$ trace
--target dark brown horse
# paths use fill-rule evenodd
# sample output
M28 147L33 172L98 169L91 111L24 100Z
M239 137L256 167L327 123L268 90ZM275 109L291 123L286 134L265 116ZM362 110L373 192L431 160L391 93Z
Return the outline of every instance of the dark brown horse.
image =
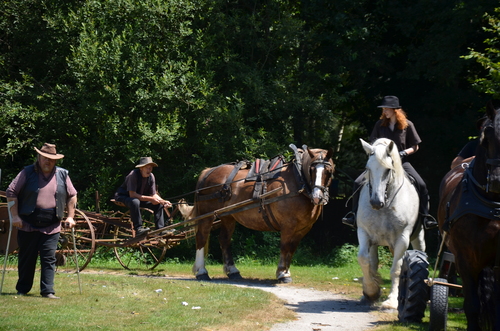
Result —
M328 189L334 170L334 164L331 158L333 152L320 149L310 149L305 146L300 150L291 145L297 155L294 162L278 165L271 163L269 169L254 176L256 167L244 170L245 166L231 164L205 169L200 175L197 185L197 193L194 206L180 212L188 219L207 214L211 216L199 220L196 235L196 260L192 270L199 280L210 280L205 265L205 246L208 240L213 221L219 217L221 226L219 237L223 257L224 273L231 279L241 278L239 271L236 267L230 249L231 238L237 222L248 228L259 231L281 231L280 259L276 274L279 282L292 282L289 269L292 258L300 241L309 231L318 218L329 198ZM231 209L234 205L242 207L219 213L215 211Z
M499 237L500 231L500 116L490 103L487 108L487 115L489 119L482 130L475 158L470 159L448 172L441 182L438 216L440 229L446 244L455 257L456 266L462 281L464 297L464 308L468 324L468 330L500 330L500 293L499 289L500 281L500 241Z

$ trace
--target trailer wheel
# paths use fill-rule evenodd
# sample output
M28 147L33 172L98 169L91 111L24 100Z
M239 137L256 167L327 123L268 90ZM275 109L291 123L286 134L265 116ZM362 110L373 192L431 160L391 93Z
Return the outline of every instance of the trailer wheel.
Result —
M448 299L449 289L447 286L438 284L432 284L430 291L430 312L429 331L445 331L447 322L448 303ZM434 281L447 282L447 280L442 278L436 278Z
M94 226L88 217L80 209L75 209L74 220L76 224L74 228L75 234L75 244L73 241L72 230L61 226L60 236L56 253L56 262L57 270L61 272L75 272L84 270L85 268L90 262L95 251L95 232ZM76 269L77 264L79 270Z
M121 265L128 270L147 269L152 270L162 262L166 254L167 248L171 246L167 241L159 238L148 238L144 235L144 239L130 245L124 246L118 246L114 247L115 256ZM114 241L117 245L135 237L135 232L133 229L133 225L129 217L129 210L121 216L123 222L128 222L129 226L117 226L114 233ZM153 228L155 227L153 211L145 208L141 208L143 215L143 226Z
M398 319L402 322L413 322L420 323L424 314L429 294L429 290L427 284L423 281L428 278L428 265L427 256L424 252L416 250L409 250L405 252L403 260L400 277L398 301Z

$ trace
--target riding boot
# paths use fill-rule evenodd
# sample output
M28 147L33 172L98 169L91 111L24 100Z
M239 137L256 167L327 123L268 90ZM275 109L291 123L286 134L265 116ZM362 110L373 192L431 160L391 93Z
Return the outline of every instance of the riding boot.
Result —
M430 230L435 228L438 227L438 223L433 216L430 215L428 209L428 205L429 197L427 194L423 197L421 197L421 201L423 200L423 202L421 202L420 208L420 213L422 217L422 223L424 227L425 230Z
M356 191L352 198L353 202L352 209L352 211L348 212L342 219L342 223L351 227L354 229L358 228L357 227L356 220L356 212L358 207L359 201L359 193L360 192Z

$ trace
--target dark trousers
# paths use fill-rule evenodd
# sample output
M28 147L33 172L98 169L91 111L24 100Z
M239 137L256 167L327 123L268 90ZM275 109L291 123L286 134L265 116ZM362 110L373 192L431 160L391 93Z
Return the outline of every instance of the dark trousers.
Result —
M16 290L21 293L27 293L32 289L38 255L40 255L41 268L40 289L40 294L54 294L54 280L56 264L56 259L55 255L60 233L49 235L37 231L31 232L27 232L18 230L18 244L19 248L18 259L18 274L19 278L16 286Z
M429 215L429 209L428 205L429 199L428 191L426 185L424 181L409 162L403 162L402 167L403 165L404 170L415 179L417 191L419 195L420 204L419 209L420 213L424 215ZM363 183L365 173L363 172L355 181L353 185L354 194L352 197L353 203L352 207L352 211L356 213L358 208L359 202L360 187Z
M135 230L142 225L142 218L140 208L147 208L153 210L154 214L155 225L157 229L165 227L164 220L164 212L163 205L159 204L155 205L150 202L141 201L135 198L131 198L127 196L116 196L115 200L122 202L129 208L130 212L130 217Z

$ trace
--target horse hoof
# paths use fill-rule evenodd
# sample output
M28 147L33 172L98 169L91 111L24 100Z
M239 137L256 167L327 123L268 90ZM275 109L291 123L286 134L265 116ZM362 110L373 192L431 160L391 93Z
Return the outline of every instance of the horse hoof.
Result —
M363 305L369 306L373 306L375 305L375 301L371 300L365 296L362 296L360 300L360 304Z
M283 277L277 280L279 281L277 282L285 284L292 283L292 277Z
M201 275L196 275L196 279L202 281L210 281L211 279L208 274L199 274Z
M243 278L239 272L234 272L236 273L232 273L227 275L229 279L234 280L239 280L243 279Z

